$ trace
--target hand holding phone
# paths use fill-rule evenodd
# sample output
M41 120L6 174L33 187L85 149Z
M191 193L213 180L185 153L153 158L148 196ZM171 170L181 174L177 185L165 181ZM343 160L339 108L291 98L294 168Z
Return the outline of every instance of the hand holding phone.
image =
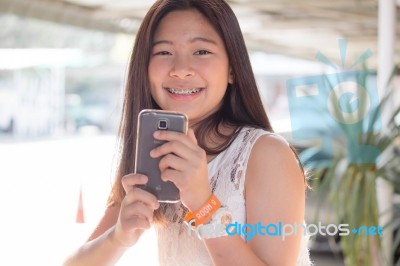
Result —
M146 185L141 185L140 188L150 192L156 196L159 202L163 202L174 203L180 200L178 188L171 181L164 182L161 178L161 174L159 166L160 158L154 158L150 157L150 151L155 148L165 143L165 141L156 140L153 136L153 133L158 130L168 130L180 132L187 134L188 122L186 115L176 112L159 110L145 109L139 113L137 129L136 151L135 162L135 172L148 176L149 180Z

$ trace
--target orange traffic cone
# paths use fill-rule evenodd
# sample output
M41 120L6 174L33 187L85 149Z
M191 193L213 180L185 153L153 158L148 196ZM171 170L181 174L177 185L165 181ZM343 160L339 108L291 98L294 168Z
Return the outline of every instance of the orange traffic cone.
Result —
M84 218L83 200L82 195L82 188L80 188L79 197L78 208L77 210L76 223L85 223Z

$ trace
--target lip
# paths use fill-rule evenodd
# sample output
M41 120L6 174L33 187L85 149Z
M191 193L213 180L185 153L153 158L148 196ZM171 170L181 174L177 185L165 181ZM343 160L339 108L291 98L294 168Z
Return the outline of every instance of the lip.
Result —
M188 101L193 100L197 98L202 94L205 89L204 87L200 86L192 86L194 85L185 86L179 85L181 86L163 86L163 88L166 92L169 97L175 100L182 101ZM184 94L171 93L170 91L171 89L176 90L183 90L194 89L192 90L201 89L197 92Z

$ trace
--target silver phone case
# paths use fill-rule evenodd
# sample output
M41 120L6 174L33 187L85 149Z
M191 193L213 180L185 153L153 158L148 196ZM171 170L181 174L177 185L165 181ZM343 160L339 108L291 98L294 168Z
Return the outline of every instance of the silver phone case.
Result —
M159 202L175 203L180 201L179 190L171 181L164 182L161 178L161 173L159 167L160 158L154 158L150 157L150 151L166 142L154 139L153 134L155 130L168 130L187 133L188 125L188 119L186 115L176 112L160 110L145 109L140 112L138 117L136 146L135 167L135 173L140 173L148 176L149 182L145 185L140 185L139 187L153 194L157 197ZM167 128L159 129L160 121L167 121Z

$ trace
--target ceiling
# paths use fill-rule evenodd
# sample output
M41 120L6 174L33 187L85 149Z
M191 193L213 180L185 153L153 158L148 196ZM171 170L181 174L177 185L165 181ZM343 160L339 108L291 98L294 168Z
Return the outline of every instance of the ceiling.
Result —
M346 62L350 65L367 50L371 49L373 55L368 61L368 67L376 67L378 24L377 16L378 10L378 0L279 0L228 0L237 15L249 49L263 51L274 54L280 54L298 58L316 60L316 53L320 52L335 63L340 64L340 56L338 40L344 38L348 43ZM154 0L0 0L0 12L9 13L92 29L133 34L138 29L141 20ZM396 0L397 4L396 41L395 62L400 63L400 0Z

